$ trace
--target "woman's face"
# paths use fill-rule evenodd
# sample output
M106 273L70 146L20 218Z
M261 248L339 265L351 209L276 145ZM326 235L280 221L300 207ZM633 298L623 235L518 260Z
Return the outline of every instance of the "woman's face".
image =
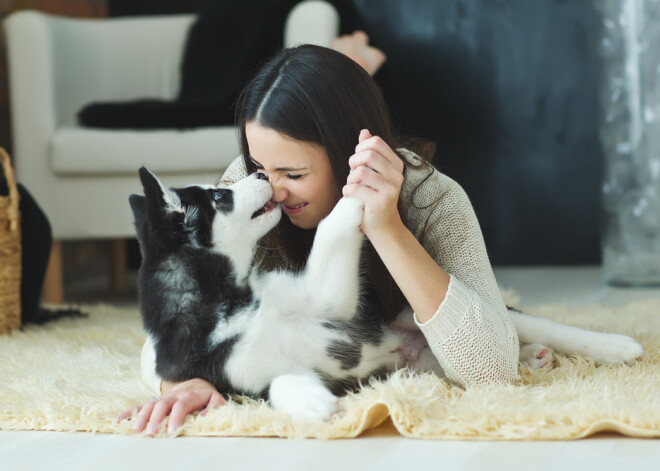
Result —
M263 127L254 121L246 123L246 135L250 151L250 157L258 171L266 175L272 187L274 201L282 204L282 208L295 226L305 229L315 228L323 218L329 214L341 196L341 189L336 185L326 150L318 145L293 139L270 128Z

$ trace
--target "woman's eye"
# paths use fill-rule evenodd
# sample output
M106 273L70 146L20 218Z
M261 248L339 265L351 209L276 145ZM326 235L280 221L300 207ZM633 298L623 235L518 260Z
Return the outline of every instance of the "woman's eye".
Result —
M302 178L303 175L287 174L287 178L294 180Z

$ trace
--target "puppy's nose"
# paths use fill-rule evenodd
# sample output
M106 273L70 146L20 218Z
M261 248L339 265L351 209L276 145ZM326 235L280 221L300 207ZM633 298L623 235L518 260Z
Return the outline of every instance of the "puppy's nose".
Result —
M268 181L268 178L266 174L261 172L257 172L257 178L259 179Z

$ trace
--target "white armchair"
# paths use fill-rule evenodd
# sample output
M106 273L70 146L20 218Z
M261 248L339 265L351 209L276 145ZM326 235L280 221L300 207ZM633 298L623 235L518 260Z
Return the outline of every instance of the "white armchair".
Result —
M189 15L92 20L64 18L32 11L20 11L9 16L4 24L7 37L14 158L17 177L30 191L43 208L52 225L54 243L43 298L54 303L63 301L61 241L77 239L122 239L135 236L132 216L127 200L129 194L140 190L137 169L144 164L171 186L200 182L214 182L239 152L236 129L232 126L199 128L191 130L156 130L144 131L85 128L77 125L75 114L85 104L95 101L116 101L140 98L175 98L179 88L179 68L187 32L196 17ZM338 34L339 22L336 10L324 1L307 1L298 5L289 15L285 29L284 45L289 46L301 43L327 45ZM113 271L113 279L120 279L124 268L121 242L114 258L119 264Z

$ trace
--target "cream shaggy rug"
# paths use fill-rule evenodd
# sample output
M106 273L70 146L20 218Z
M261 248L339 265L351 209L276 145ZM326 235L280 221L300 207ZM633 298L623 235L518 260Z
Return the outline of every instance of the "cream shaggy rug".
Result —
M582 438L601 431L615 431L625 435L644 437L660 437L660 298L614 308L592 305L584 307L546 306L528 309L532 313L581 327L630 335L644 343L645 356L631 366L597 366L584 358L560 356L557 367L550 370L530 371L521 367L521 379L517 384L481 386L463 390L429 374L422 375L400 370L385 382L375 382L340 401L341 411L329 423L295 424L288 417L254 401L233 402L206 415L190 416L178 434L190 436L264 436L332 438L355 437L386 422L389 417L397 432L409 437L443 439L479 439L534 440ZM131 434L131 421L115 422L119 413L153 396L139 379L139 356L144 337L138 312L102 306L88 307L91 316L85 319L66 319L43 327L31 326L10 335L0 336L0 429L78 431ZM165 423L159 435L165 436Z

